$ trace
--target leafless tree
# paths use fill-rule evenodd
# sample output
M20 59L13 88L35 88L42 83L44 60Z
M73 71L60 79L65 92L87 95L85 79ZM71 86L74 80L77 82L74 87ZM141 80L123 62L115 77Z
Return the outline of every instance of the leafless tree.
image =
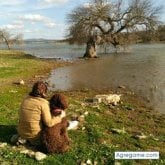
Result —
M23 42L22 37L23 39L22 34L14 35L13 35L9 32L3 29L1 30L0 31L0 43L6 44L9 50L10 48L11 50L11 46L15 44L21 44Z
M119 45L126 45L135 40L133 36L135 31L144 30L148 30L152 31L156 28L159 23L159 16L161 12L161 7L154 4L149 0L130 0L128 4L123 0L115 0L117 1L109 0L92 0L88 5L80 6L76 8L69 14L67 18L69 25L69 33L68 37L71 43L76 43L80 44L83 43L87 43L87 47L86 52L84 56L87 57L96 57L96 53L92 53L97 50L95 48L95 43L98 43L98 36L100 36L102 40L99 40L99 43L108 43L112 45L116 48Z

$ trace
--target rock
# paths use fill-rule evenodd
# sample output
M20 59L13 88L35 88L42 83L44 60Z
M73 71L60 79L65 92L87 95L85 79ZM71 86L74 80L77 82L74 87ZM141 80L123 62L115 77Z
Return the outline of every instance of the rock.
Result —
M93 165L97 165L99 163L96 161L95 160Z
M16 144L17 141L18 143L19 135L17 134L15 134L11 137L10 141L11 143Z
M91 160L88 159L86 162L87 165L91 165L92 164Z
M21 150L20 153L23 154L28 154L29 152L29 150L27 149L23 150Z
M19 84L22 85L26 84L25 83L23 80L20 80Z
M84 122L85 118L85 116L84 115L80 115L78 118L78 121L82 122L80 123Z
M26 144L27 140L20 137L19 137L17 142L15 143L18 145L19 145L22 144L20 145Z
M149 135L153 140L158 141L159 141L159 139L155 137L153 137L155 136L151 134Z
M148 136L147 136L142 133L140 134L139 134L132 136L136 139L140 139L139 140L148 138Z
M35 155L35 159L38 161L40 161L46 158L47 156L47 155L41 152L36 152Z
M86 116L90 113L87 111L83 114Z
M7 143L0 143L0 148L3 148L7 146Z
M86 104L85 103L81 103L82 108L83 107L86 107Z
M99 110L101 109L99 105L95 105L91 107L94 108L95 108Z
M34 157L35 156L35 152L34 151L30 151L26 154L30 157Z
M124 128L122 129L118 129L114 128L110 130L112 131L112 132L120 134L125 134L126 132Z
M69 121L69 128L68 126L67 130L72 130L70 129L74 130L78 128L78 126L79 122L75 120L76 121Z
M125 89L126 87L122 85L119 85L118 88Z
M14 82L14 84L19 85L24 85L25 84L24 80L21 80L17 82Z
M121 95L115 94L110 94L106 95L105 94L101 95L97 95L93 98L93 102L96 103L102 103L102 102L106 104L110 104L117 105L117 104L120 100Z

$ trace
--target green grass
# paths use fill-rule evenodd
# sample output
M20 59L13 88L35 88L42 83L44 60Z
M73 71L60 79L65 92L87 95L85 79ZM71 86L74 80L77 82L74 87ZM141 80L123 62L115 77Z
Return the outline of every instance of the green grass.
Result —
M0 89L0 142L6 142L9 144L4 148L0 148L0 164L35 165L39 164L50 165L76 165L91 159L92 163L97 162L98 165L112 165L116 162L119 162L123 165L137 165L141 164L145 165L148 164L152 165L159 164L165 164L165 152L164 148L165 136L165 119L164 115L158 114L145 107L143 103L139 101L137 97L132 95L123 94L122 103L116 106L108 106L103 104L95 105L86 101L93 98L97 94L104 93L108 93L108 91L93 91L86 90L62 92L69 97L69 107L67 111L69 120L74 115L80 116L87 112L88 114L80 124L78 129L69 131L69 136L72 140L70 152L63 154L57 154L49 155L45 160L38 162L32 158L19 153L19 152L12 148L13 147L10 143L11 136L16 133L16 127L18 120L18 113L21 101L27 94L31 88L33 82L37 80L34 76L37 75L42 75L48 73L53 68L63 64L52 61L33 58L22 53L6 51L0 51L0 81L1 85ZM160 160L135 160L114 160L114 151L160 151ZM150 136L146 139L140 140L134 138L131 136L139 132L142 132L147 135L151 134L160 140L157 141ZM127 133L125 134L115 134L110 130L113 128L123 129L123 126ZM25 80L25 84L23 87L12 83L21 79Z

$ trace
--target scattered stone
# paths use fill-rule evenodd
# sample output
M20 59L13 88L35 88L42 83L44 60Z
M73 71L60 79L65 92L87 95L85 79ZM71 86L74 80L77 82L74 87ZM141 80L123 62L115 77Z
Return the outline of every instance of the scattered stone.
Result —
M35 155L35 159L38 161L40 161L46 158L48 156L45 154L40 152L36 152Z
M100 106L99 105L95 105L91 107L94 108L98 108L96 109L100 110Z
M87 111L83 114L86 116L90 113Z
M97 95L93 98L93 102L96 103L104 103L108 105L109 104L117 105L117 104L120 100L121 95L115 94L110 94L106 95L104 94L102 95Z
M19 84L22 85L26 84L25 83L23 80L20 80Z
M89 158L86 162L87 165L91 165L92 163L90 159Z
M27 140L20 137L19 137L17 142L15 143L18 145L19 145L22 144L20 145L26 144Z
M78 128L78 126L79 122L75 120L76 121L69 121L69 128L68 126L67 130L72 130L70 129L74 130Z
M82 108L83 107L86 107L86 104L85 103L81 103Z
M23 154L28 154L29 152L29 150L27 149L23 150L21 150L20 153Z
M29 151L27 154L28 156L32 158L33 157L35 156L35 152L33 151Z
M123 129L118 129L114 128L110 130L114 133L122 134L125 134L126 132L123 126Z
M82 122L80 123L84 122L85 118L85 116L84 115L80 115L78 118L78 121Z
M16 144L18 142L19 136L18 134L15 134L11 137L10 141L11 143Z
M99 163L96 161L95 160L93 165L97 165Z
M14 82L14 84L19 85L24 85L25 84L24 80L20 80L19 82Z
M3 148L7 146L7 143L0 143L0 148Z
M139 140L148 138L148 136L147 136L142 133L140 134L139 134L132 136L136 139L140 139Z
M125 89L126 87L122 85L119 85L118 88Z
M153 140L158 141L160 140L153 135L151 134L149 135Z

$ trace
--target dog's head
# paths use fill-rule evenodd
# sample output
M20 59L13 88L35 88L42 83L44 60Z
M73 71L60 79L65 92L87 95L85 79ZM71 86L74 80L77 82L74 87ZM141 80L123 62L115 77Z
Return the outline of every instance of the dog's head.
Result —
M50 109L52 114L56 116L61 114L61 111L66 109L67 107L68 109L68 101L65 95L57 93L58 94L55 94L51 97L50 102Z

